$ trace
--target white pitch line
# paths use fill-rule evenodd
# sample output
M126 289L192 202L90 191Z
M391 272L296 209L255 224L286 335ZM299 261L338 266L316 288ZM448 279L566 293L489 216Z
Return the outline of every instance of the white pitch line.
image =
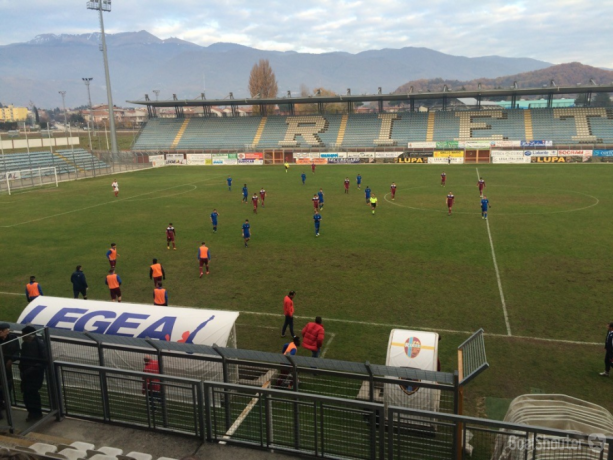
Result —
M490 227L488 219L485 219L486 223L493 261L497 280L503 311L507 332L507 336L512 336L511 328L508 316L507 308L502 286L500 274L496 258ZM478 181L480 177L479 172L477 167L476 172Z
M335 334L333 333L328 334L331 336L326 345L323 351L322 350L321 358L324 358L331 344L335 337Z
M414 325L403 325L395 323L381 323L331 318L326 318L326 321L375 327L407 329L411 330L416 329L427 331L440 332L454 334L470 335L474 332L469 331L422 327ZM603 345L599 342L587 342L558 339L513 335L515 336L510 336L506 334L490 333L485 332L484 335L488 337L499 338L523 339L555 343L561 343L575 345L581 345L598 346ZM266 312L244 311L238 313L259 316L280 317L280 314ZM0 291L0 295L23 296L25 293L18 293L4 292ZM302 316L294 315L294 318L303 319L312 319L312 316ZM253 326L274 330L278 330L278 327L266 326ZM240 326L247 326L247 324L237 324Z
M326 322L337 322L346 324L365 325L363 326L407 329L412 330L417 329L426 331L441 332L452 334L472 335L474 331L451 330L447 329L422 327L414 325L406 325L387 323L381 323L361 321L330 318L326 318ZM602 345L598 342L586 342L534 337L526 336L510 336L507 334L487 333L483 334L489 337L500 338L523 339L548 342L557 343L562 343L576 345ZM261 316L280 317L280 315L275 313L248 311L240 311L241 314L247 314ZM313 319L309 316L302 316L294 315L294 318L303 319Z

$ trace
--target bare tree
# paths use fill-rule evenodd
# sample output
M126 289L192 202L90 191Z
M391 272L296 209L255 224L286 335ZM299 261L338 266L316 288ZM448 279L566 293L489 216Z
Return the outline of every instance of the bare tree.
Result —
M249 81L249 91L252 98L258 97L263 99L268 98L275 98L277 95L278 87L275 75L268 60L261 59L259 62L254 65L251 71ZM257 106L253 106L253 113L259 113L261 107ZM267 106L262 106L264 112L260 115L266 115L267 111Z

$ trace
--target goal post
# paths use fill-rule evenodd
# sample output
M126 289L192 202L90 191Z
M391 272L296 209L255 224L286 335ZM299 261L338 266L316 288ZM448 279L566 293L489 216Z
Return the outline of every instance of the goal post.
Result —
M41 187L47 185L58 187L59 183L56 167L42 167L37 168L9 171L4 171L0 172L0 193L5 191L10 195L20 189L36 187Z

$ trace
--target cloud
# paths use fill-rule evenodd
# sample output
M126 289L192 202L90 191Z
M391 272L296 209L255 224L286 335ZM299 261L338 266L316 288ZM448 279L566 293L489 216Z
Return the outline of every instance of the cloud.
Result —
M345 51L355 53L370 49L410 47L425 47L456 55L471 56L499 55L509 57L530 57L555 63L578 61L596 66L613 67L613 50L610 46L609 19L613 14L613 3L593 0L489 0L485 2L470 0L431 0L427 2L408 2L404 0L379 0L375 2L363 0L313 0L303 3L274 0L224 0L217 2L203 2L199 0L151 0L147 2L113 2L113 12L104 15L108 31L126 31L147 30L163 39L174 36L205 46L217 42L233 42L262 49L311 52ZM96 12L85 9L85 0L65 0L61 2L0 0L0 44L28 41L36 35L44 33L83 33L99 29Z

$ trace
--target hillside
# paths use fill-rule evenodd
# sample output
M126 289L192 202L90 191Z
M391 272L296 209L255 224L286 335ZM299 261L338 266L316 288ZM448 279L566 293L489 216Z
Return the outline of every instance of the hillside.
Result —
M561 64L538 70L493 78L481 78L465 81L454 79L422 79L410 81L398 87L394 93L408 93L413 85L413 92L441 91L445 84L451 90L458 90L463 88L467 90L477 89L480 82L482 89L509 88L516 81L519 88L532 88L547 85L553 80L557 86L574 86L580 83L584 85L589 84L592 78L597 85L604 84L610 84L613 80L613 71L605 70L576 62Z
M353 94L375 93L380 86L386 94L408 80L437 78L468 80L484 77L489 78L546 68L550 63L527 58L510 58L498 56L474 57L454 56L426 48L412 47L393 49L370 50L354 54L339 51L319 54L262 50L231 43L217 43L205 47L177 39L162 40L145 31L107 34L108 53L114 100L117 105L124 105L126 100L136 100L155 89L161 90L160 99L171 98L174 93L181 99L198 97L204 89L208 98L224 98L232 91L237 99L246 97L250 69L260 59L268 59L276 74L280 94L290 91L298 93L302 84L310 88L323 87L344 95L346 88L351 88ZM57 91L66 91L66 106L73 107L87 104L87 93L81 77L93 77L91 88L93 104L102 103L106 98L102 60L98 47L100 37L98 33L63 35L43 34L28 42L0 46L0 102L26 105L31 101L39 107L58 107L62 102Z

